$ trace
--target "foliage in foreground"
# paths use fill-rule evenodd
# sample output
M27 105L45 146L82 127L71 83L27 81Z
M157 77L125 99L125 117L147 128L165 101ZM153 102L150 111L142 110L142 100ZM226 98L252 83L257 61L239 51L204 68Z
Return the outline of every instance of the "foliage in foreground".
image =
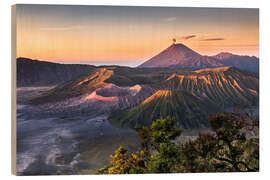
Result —
M246 172L259 171L259 143L257 137L247 138L247 133L253 132L258 126L258 121L252 119L247 115L243 116L238 114L230 113L223 113L210 117L209 121L213 130L213 133L200 134L195 140L180 144L175 143L175 139L181 135L181 129L175 126L176 122L173 118L168 117L164 119L158 119L149 127L142 127L136 129L141 142L141 150L134 153L128 152L124 147L120 146L111 157L110 165L97 170L97 174L123 174L146 173L161 173L206 172Z

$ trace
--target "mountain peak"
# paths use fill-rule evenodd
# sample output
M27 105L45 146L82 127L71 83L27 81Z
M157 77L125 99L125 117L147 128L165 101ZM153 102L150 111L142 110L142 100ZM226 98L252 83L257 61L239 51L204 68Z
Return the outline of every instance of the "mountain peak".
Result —
M186 46L182 43L177 43L172 45L177 46L188 47Z
M172 44L171 47L170 45L168 49L176 48L177 50L186 51L192 51L198 54L198 53L194 51L182 43L175 43L177 44Z
M114 71L112 70L110 70L106 68L99 68L101 69L97 69L95 73L91 74L78 82L76 82L76 84L71 88L75 88L80 86L84 86L90 84L92 85L96 83L102 83L100 82L104 83L104 81L110 78L114 73Z
M166 49L164 50L160 53L139 66L140 67L169 67L185 63L191 59L195 59L201 57L201 55L184 45L185 44L180 43L174 44L174 43Z
M234 54L227 52L222 52L214 56L215 58L220 59L224 59L229 58L233 56L234 56Z
M165 51L171 49L175 49L177 51L182 51L182 53L185 53L192 52L197 55L198 55L200 54L196 52L191 49L182 43L175 43L177 44L173 44L166 49Z
M203 56L181 43L176 43L174 40L171 45L160 53L150 59L137 67L142 68L181 68L195 69L214 68L219 67L232 66L241 69L256 72L258 72L259 68L259 59L256 57L238 55L227 52L222 52L214 56Z
M212 57L214 57L221 60L227 59L235 57L240 58L244 58L246 59L251 58L257 60L259 59L255 56L242 55L238 55L228 52L222 52L214 56Z
M142 102L142 104L146 104L152 101L157 98L170 96L172 95L172 91L168 90L159 90L156 92L151 96Z

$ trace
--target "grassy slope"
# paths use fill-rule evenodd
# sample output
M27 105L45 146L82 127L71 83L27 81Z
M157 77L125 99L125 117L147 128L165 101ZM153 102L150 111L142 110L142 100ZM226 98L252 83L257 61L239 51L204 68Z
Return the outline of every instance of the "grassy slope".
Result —
M252 106L257 106L258 104L259 92L258 94L259 86L259 82L258 75L255 73L244 72L232 67L227 67L223 68L219 68L193 71L184 71L173 74L166 79L158 83L151 85L157 89L170 90L174 91L168 96L163 94L159 91L146 100L140 105L131 109L118 112L111 116L111 120L113 123L122 125L127 124L132 127L143 125L148 125L152 123L152 121L162 116L163 117L170 116L176 118L179 124L183 127L197 127L201 125L207 125L207 117L213 112L223 111L225 108L237 106L245 107Z
M259 96L258 92L259 88L259 81L258 77L256 73L252 73L241 71L235 68L229 67L225 68L220 68L201 70L191 72L193 73L183 75L181 74L177 74L173 75L166 80L162 85L163 89L169 88L169 89L186 91L198 96L204 97L210 101L224 108L230 106L246 105L247 106L257 105Z
M153 95L147 99L140 105L133 108L129 110L124 110L120 112L115 113L115 115L111 116L111 121L114 123L120 122L120 126L121 125L127 124L132 127L135 127L143 125L149 125L155 120L160 117L164 117L169 116L174 117L179 125L185 128L204 126L208 126L207 117L210 113L215 111L215 107L210 104L206 101L202 101L188 93L183 91L176 91L160 90Z

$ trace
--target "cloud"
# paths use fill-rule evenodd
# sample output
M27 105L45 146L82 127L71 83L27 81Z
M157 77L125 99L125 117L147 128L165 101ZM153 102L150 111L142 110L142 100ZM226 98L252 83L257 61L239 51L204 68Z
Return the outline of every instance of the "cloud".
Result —
M176 20L178 18L174 17L170 17L162 19L162 21L167 22L171 22Z
M200 40L202 41L217 41L226 40L223 38L207 38L205 39Z
M192 39L190 38L195 38L197 36L195 35L188 35L180 37L180 39L185 40Z

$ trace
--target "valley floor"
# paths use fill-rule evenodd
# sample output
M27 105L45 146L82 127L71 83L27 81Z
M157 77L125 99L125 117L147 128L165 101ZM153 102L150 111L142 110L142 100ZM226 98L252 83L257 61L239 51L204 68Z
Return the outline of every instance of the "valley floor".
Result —
M24 175L47 174L85 174L94 173L96 169L104 166L109 163L110 159L109 155L113 153L116 148L122 145L132 150L136 150L139 145L138 139L136 134L133 130L127 129L122 129L112 126L107 120L107 115L101 116L92 114L91 118L77 114L74 116L58 113L49 115L42 113L37 113L33 112L33 107L23 104L23 98L30 94L37 94L37 91L41 91L45 88L26 88L17 91L18 95L17 114L17 175Z

